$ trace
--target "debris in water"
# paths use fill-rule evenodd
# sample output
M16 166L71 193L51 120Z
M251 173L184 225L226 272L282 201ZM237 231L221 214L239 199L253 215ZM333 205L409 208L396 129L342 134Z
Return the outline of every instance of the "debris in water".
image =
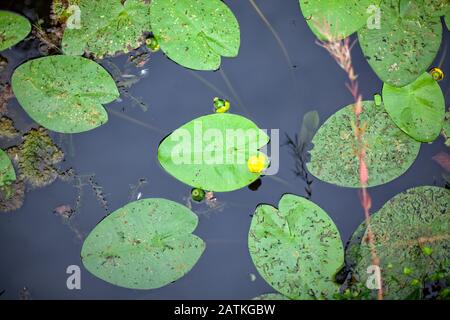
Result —
M0 118L0 138L12 139L16 138L19 134L18 130L14 127L14 125L13 120L5 116Z
M22 179L33 187L44 187L54 182L59 175L58 169L54 166L61 162L64 158L64 154L54 143L48 134L47 130L41 127L37 129L31 129L28 133L24 135L24 140L21 145L7 149L8 153L17 166L19 175Z

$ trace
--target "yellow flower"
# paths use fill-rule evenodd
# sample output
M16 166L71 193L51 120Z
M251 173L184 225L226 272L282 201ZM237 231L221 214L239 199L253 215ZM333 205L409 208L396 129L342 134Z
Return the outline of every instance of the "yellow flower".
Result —
M214 97L214 102L215 112L218 113L223 113L227 112L230 108L230 103L229 101L224 99L220 99L216 97L215 99Z
M436 68L432 68L429 72L436 81L440 81L444 79L444 73L440 68L434 67Z
M260 155L255 155L250 157L247 162L247 166L249 171L253 173L260 173L266 168L267 164L267 157L263 154L258 154Z

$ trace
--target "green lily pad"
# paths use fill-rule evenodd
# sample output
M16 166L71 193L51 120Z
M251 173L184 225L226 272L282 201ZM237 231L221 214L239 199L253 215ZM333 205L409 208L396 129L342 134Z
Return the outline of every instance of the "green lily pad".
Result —
M377 5L380 1L368 0L300 0L300 5L302 13L308 25L317 37L322 40L329 40L329 36L336 40L346 38L363 27L367 22L371 15L369 7L372 5ZM324 35L323 32L328 32L330 35Z
M152 289L159 288L179 279L192 269L202 254L205 248L205 244L202 239L192 234L198 224L198 217L187 208L177 203L164 199L144 199L130 203L107 216L91 232L84 242L81 253L82 261L84 265L92 274L109 283L123 287L137 289Z
M382 81L390 85L398 87L404 86L414 81L426 71L436 57L441 43L442 33L442 25L439 17L434 17L423 14L425 9L419 2L417 14L410 14L408 10L401 11L399 8L399 0L386 0L381 3L381 29L374 28L370 29L365 25L358 33L359 41L364 54L369 63L375 72Z
M450 1L448 0L423 0L425 5L426 11L428 14L437 17L443 16L449 13L450 11Z
M259 205L253 217L249 233L248 242L249 250L253 261L259 273L270 285L280 293L292 299L325 299L330 298L338 292L339 286L334 281L334 277L343 265L344 261L343 247L339 233L334 223L322 209L311 201L301 197L287 194L282 197L279 203L279 210L269 205Z
M21 41L30 33L31 29L31 25L28 19L18 14L12 12L4 11L0 11L0 51L7 49L13 46Z
M448 231L450 227L450 195L448 189L426 186L410 189L397 195L386 203L379 211L372 216L371 225L376 252L379 258L384 287L384 295L386 299L404 299L411 295L416 288L410 284L413 279L424 279L438 270L449 260L449 253ZM370 246L366 241L362 241L359 248L360 259L355 269L355 276L360 282L365 283L367 279L366 270L372 263ZM431 248L433 253L427 257L422 251L422 245ZM404 273L405 268L411 269L411 272Z
M383 89L383 97L385 108L396 125L413 138L422 142L430 142L436 139L439 135L444 123L445 113L445 105L444 96L440 87L430 74L425 73L414 82L406 86L399 88L384 84Z
M365 161L369 171L368 187L385 184L404 174L409 167L413 164L419 152L420 143L411 138L398 128L392 121L382 105L378 106L372 101L365 101L363 104L364 110L361 116L361 120L367 127L363 136L365 142L367 146ZM316 177L323 181L345 187L351 187L356 188L360 187L359 174L359 161L357 155L357 144L354 137L353 125L355 121L354 106L350 105L337 112L326 121L319 129L312 141L314 148L310 151L311 159L307 166L308 170Z
M205 190L220 192L233 191L249 185L260 177L260 173L251 173L246 165L250 156L259 154L258 149L266 145L270 138L251 121L241 116L227 113L216 113L192 120L175 131L161 142L158 151L158 159L163 168L177 179L193 187Z
M113 55L119 52L127 52L140 46L144 42L143 33L151 31L150 20L150 4L144 0L104 0L100 1L84 0L69 0L66 4L66 9L62 14L68 10L72 5L71 15L77 15L79 11L80 24L67 24L64 33L62 41L62 48L65 54L72 55L81 55L85 52L92 53L96 58L101 58L107 55Z
M280 294L274 293L271 293L267 294L263 294L252 299L253 300L290 300L290 299Z
M1 149L0 150L0 189L9 185L16 180L16 176L14 168L9 157L7 153Z
M102 105L111 102L120 96L114 80L105 69L93 61L80 57L58 55L40 58L29 61L19 66L15 71L12 77L12 88L20 104L32 119L49 130L64 133L76 133L91 130L107 122L108 116Z
M445 22L448 30L450 30L450 13L449 13L445 15Z
M198 70L215 70L219 68L221 61L221 56L228 57L236 57L238 53L240 44L240 31L238 22L232 12L222 1L216 0L151 0L151 20L152 30L163 52L172 60L185 67Z

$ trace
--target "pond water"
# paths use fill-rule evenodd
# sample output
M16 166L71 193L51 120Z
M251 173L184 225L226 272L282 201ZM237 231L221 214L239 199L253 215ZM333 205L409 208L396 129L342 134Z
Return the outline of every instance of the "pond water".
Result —
M161 140L172 131L194 118L211 113L213 97L218 96L231 100L231 112L249 117L261 128L280 130L280 171L275 177L262 177L262 184L256 192L246 188L232 192L215 194L219 207L211 209L204 204L192 206L199 216L199 225L194 233L206 241L206 250L194 268L184 277L160 289L139 291L116 287L95 277L83 268L80 257L82 242L76 234L87 235L107 213L96 197L86 177L80 206L70 226L52 211L62 205L74 206L80 191L73 184L59 180L47 187L27 192L23 207L18 211L0 214L0 285L1 299L19 299L25 291L32 299L91 299L95 298L128 299L247 299L274 291L259 275L248 253L247 240L252 213L259 203L276 205L285 192L305 196L306 183L293 172L295 162L286 143L285 134L292 136L298 132L304 114L312 109L319 112L321 123L342 107L352 103L352 98L345 86L346 76L325 50L315 44L315 38L302 17L297 0L257 1L259 7L284 43L291 60L289 64L276 40L249 1L227 0L227 4L237 17L241 28L241 47L237 59L223 59L221 69L215 72L190 71L169 60L160 52L151 55L144 72L127 62L127 55L101 61L102 65L112 72L112 61L123 73L137 75L141 79L128 90L130 95L142 101L149 107L147 111L127 96L105 107L109 112L109 122L95 130L74 135L50 134L66 153L63 168L72 168L80 175L93 175L111 212L136 199L139 192L145 197L165 198L184 204L190 195L190 187L178 181L164 171L157 160L157 149ZM431 157L446 149L442 137L431 144L423 144L418 159L404 175L388 184L370 189L374 212L395 195L411 187L423 185L444 186L443 170ZM313 178L311 199L326 211L337 225L344 244L364 218L357 190L337 187ZM363 96L368 100L381 91L382 83L367 64L357 42L352 53ZM28 40L1 54L10 61L1 78L7 80L18 65L39 55L36 41ZM49 1L1 1L0 8L21 13L33 21L49 14ZM81 290L68 290L66 286L66 267L79 264L82 273ZM22 129L27 127L33 122L13 98L8 105L11 115ZM450 42L449 32L444 32L444 39L436 61L437 66ZM449 81L448 77L440 83L448 100ZM448 59L444 59L443 72L450 75ZM9 147L10 143L2 142L1 148Z

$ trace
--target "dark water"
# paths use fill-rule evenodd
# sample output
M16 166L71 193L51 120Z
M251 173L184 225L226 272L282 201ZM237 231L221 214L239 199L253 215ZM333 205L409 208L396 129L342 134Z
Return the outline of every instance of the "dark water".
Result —
M94 277L82 267L80 256L82 242L60 218L52 213L54 208L64 204L73 204L78 193L72 184L58 181L48 187L28 192L24 205L19 211L0 214L0 291L5 290L1 299L17 299L23 287L27 288L32 299L60 298L65 299L95 298L156 299L246 299L274 291L257 273L247 249L247 236L252 214L257 204L262 202L276 205L284 192L305 195L305 183L293 173L294 161L287 146L281 148L279 177L284 183L266 176L257 192L246 189L216 195L224 210L201 214L196 234L206 241L206 251L192 271L176 282L160 289L144 291L119 288ZM303 114L311 110L318 110L322 122L339 109L353 101L345 86L345 75L324 49L319 47L301 15L297 0L278 0L256 1L285 44L294 65L288 65L275 39L247 0L226 0L241 25L241 50L236 59L223 59L221 72L195 72L222 91L232 104L232 112L248 116L262 128L279 128L283 142L285 133L293 135L298 131ZM193 73L170 61L160 52L152 55L148 64L148 75L130 89L130 94L143 100L150 108L145 112L128 99L110 104L107 108L137 119L158 129L154 130L131 122L110 113L109 123L93 131L64 137L61 145L66 153L65 168L72 167L80 174L95 174L95 180L102 187L110 209L115 210L131 201L132 187L145 178L149 183L139 190L146 197L160 197L183 203L190 192L190 188L174 179L161 168L156 157L158 144L168 133L194 118L211 112L212 99L219 94L197 79ZM447 151L440 137L432 144L424 144L417 160L404 176L386 185L370 189L373 200L373 210L377 210L394 195L414 186L427 185L444 185L442 170L431 158L440 151ZM336 224L345 243L363 218L357 191L337 187L314 179L312 200L326 210ZM82 233L87 234L107 214L86 186L81 209L74 219ZM381 90L382 83L370 69L357 44L352 52L364 99L370 99ZM39 55L29 41L1 53L11 61L6 77L21 63ZM28 1L29 5L16 1L2 1L0 7L20 12L35 21L37 7L42 17L48 10L46 1ZM73 264L80 265L82 272L82 290L68 290L66 286L66 267ZM8 107L21 126L32 122L13 98ZM437 61L442 57L443 48L449 45L449 32L444 30L444 39ZM125 68L126 56L111 60L121 68ZM449 89L448 78L440 83L445 93ZM446 74L450 74L447 58L442 67ZM224 73L234 89L235 96L224 79ZM62 135L52 134L56 141L60 141ZM208 207L201 205L194 210L203 211ZM256 281L251 281L251 274L256 275Z

